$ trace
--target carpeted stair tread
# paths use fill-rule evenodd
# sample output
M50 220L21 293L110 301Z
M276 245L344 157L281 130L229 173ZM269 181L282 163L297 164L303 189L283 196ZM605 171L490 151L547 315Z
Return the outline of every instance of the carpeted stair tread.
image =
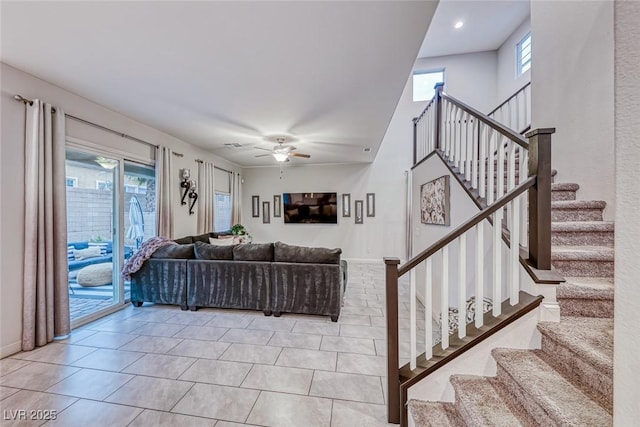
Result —
M553 192L554 191L575 191L579 190L580 186L578 184L574 183L553 183L551 187Z
M522 422L510 411L509 407L492 384L489 378L479 376L461 375L454 375L449 378L456 395L456 406L463 421L469 426L500 426L504 427L511 426L522 426Z
M542 322L537 325L540 332L569 349L579 357L604 374L612 378L613 374L613 319L574 317L562 317L561 322Z
M498 365L498 378L505 386L520 402L537 422L542 425L552 424L566 426L607 426L612 424L612 417L599 405L588 397L556 371L532 350L493 349L492 354Z
M600 246L552 246L552 260L565 261L593 261L612 262L614 259L614 249L610 247Z
M604 209L606 206L606 202L603 201L591 200L586 201L582 200L574 200L570 201L552 201L552 209Z
M614 296L614 289L613 278L607 277L565 277L566 282L557 286L556 291L556 295L558 299L585 299L608 300L613 300Z
M552 232L577 232L582 231L605 232L614 232L614 223L605 221L555 221L551 223Z
M412 399L408 403L408 410L412 417L416 426L421 427L465 427L465 425L460 419L453 403L441 402L430 402Z

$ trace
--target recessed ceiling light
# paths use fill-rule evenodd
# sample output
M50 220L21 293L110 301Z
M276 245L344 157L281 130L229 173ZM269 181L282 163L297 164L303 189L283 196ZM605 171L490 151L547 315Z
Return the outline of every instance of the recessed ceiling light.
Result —
M461 29L459 28L463 27L464 23L463 21L457 21L454 26L455 29Z

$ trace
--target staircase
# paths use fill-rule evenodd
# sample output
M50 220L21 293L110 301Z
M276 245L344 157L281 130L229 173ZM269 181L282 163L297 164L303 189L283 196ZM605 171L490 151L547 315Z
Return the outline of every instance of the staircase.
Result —
M409 410L415 426L549 426L553 425L574 426L612 426L613 390L613 223L603 221L602 212L606 203L598 201L576 201L577 184L560 183L552 185L552 260L554 267L565 275L567 282L558 286L557 296L561 309L561 321L557 323L543 322L537 326L542 336L542 349L535 350L493 349L492 355L497 365L497 375L493 377L455 375L449 378L455 392L455 403L414 401L409 401Z

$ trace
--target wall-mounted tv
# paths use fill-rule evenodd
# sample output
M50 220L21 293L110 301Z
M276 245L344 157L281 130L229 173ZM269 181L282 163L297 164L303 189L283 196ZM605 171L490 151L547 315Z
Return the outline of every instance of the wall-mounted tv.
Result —
M320 223L337 224L337 193L283 193L284 215L284 219L285 223Z

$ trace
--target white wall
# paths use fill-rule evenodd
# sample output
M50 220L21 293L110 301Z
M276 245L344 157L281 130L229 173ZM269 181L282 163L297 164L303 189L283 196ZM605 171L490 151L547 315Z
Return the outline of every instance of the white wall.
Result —
M640 209L640 194L636 180L640 155L640 77L640 67L640 2L615 1L615 65L616 69L615 98L616 118L615 122L616 196L615 285L614 372L614 425L623 427L636 424L640 418L640 407L638 403L637 382L640 377L640 336L637 331L640 318L638 307L640 300L640 288L637 281L640 276L640 264L637 259L640 252L640 226L638 220Z
M22 267L24 216L24 137L25 115L23 104L14 100L13 95L18 94L28 98L37 98L61 107L67 113L139 138L152 143L171 147L173 150L184 154L183 158L174 158L174 167L176 174L175 184L172 188L175 211L175 236L195 234L196 228L196 215L189 216L186 208L180 206L178 170L187 167L196 170L195 158L212 161L227 169L233 169L233 165L185 142L135 121L74 94L7 65L1 63L1 132L2 142L0 146L2 166L0 173L2 183L0 196L1 205L0 244L1 251L0 264L0 311L0 358L20 350L22 322ZM138 147L128 140L67 119L67 135L126 151L131 150L139 156L150 156L150 150Z
M519 26L505 41L500 47L497 52L497 98L498 104L507 99L531 80L531 69L520 75L517 75L517 45L522 39L531 29L530 20L528 16Z
M496 97L497 73L497 51L488 51L484 52L417 59L415 67L415 71L445 70L445 85L444 89L448 94L481 111L487 113L496 107L499 103Z
M555 127L557 131L553 138L553 166L558 172L556 182L575 182L580 185L579 198L584 200L597 199L606 201L605 218L611 220L614 216L614 162L613 47L613 1L532 1L531 6L532 53L532 128L543 127Z

